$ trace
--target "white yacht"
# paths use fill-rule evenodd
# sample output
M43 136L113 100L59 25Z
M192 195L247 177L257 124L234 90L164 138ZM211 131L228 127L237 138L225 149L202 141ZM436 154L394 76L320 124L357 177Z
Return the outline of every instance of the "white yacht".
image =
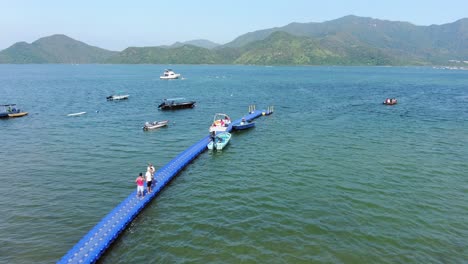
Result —
M181 74L176 74L173 70L169 69L166 69L163 74L163 75L160 76L160 79L166 80L173 79L177 79L179 78Z

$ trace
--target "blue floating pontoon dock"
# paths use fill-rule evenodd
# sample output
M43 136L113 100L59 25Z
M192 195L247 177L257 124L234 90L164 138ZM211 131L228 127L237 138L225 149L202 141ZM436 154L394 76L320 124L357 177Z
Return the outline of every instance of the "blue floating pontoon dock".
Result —
M158 170L155 174L156 183L153 192L145 195L144 198L136 198L136 190L132 193L122 202L107 215L93 228L65 255L57 263L95 263L112 243L128 225L140 212L175 176L200 154L205 151L210 140L210 136L207 136L184 151L177 156L167 164ZM264 114L271 114L268 112L255 110L243 117L247 120L252 120ZM241 121L241 119L232 122L228 128L228 132L232 130L232 125Z

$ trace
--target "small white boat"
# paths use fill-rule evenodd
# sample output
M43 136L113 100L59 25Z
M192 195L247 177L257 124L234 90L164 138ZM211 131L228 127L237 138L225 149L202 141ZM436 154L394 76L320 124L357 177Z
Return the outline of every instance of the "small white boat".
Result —
M213 139L208 143L207 148L210 150L216 149L217 150L221 150L229 143L231 136L231 134L227 132L223 132L215 134L214 139Z
M143 125L143 130L146 131L159 128L162 127L167 126L169 120L166 120L162 121L158 121L150 122L146 122L144 126Z
M213 122L209 129L210 133L214 131L217 132L222 132L226 131L229 126L231 122L231 120L229 116L225 114L221 113L216 113L214 117Z
M387 98L383 103L383 104L388 105L393 105L397 104L397 99L393 98Z
M160 79L167 80L173 79L177 79L182 75L180 74L175 73L172 69L166 69L163 74L163 75L160 76Z
M124 100L128 99L129 95L112 95L105 98L109 101L118 100Z
M76 113L72 113L67 115L68 116L79 116L87 113L85 112L80 112Z

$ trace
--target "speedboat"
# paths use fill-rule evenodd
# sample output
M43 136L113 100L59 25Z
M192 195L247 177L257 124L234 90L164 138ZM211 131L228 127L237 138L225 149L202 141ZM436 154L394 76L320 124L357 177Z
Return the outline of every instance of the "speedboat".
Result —
M9 118L20 117L24 116L28 114L28 112L23 112L18 108L16 108L16 104L8 104L4 105L0 105L0 118Z
M124 100L128 99L129 95L112 95L105 98L109 101L118 100Z
M166 120L162 121L158 121L150 122L146 122L144 126L143 125L143 130L146 131L159 128L162 127L167 126L169 120Z
M243 118L241 121L241 122L233 124L232 127L235 130L243 130L254 127L255 126L255 122L250 121L250 122L247 121Z
M194 101L186 101L185 98L174 98L170 99L164 99L164 100L158 107L159 109L164 110L172 110L181 109L192 108L194 107L196 102Z
M385 105L393 105L397 104L397 99L393 98L388 98L382 103Z
M214 131L217 132L223 132L227 130L231 122L231 120L229 116L225 114L221 113L216 113L214 116L213 122L209 129L210 133Z
M181 75L182 74L177 74L171 69L166 69L163 74L163 75L160 76L160 79L166 80L173 79L178 79Z
M209 142L207 146L208 149L211 150L215 149L217 150L221 150L229 143L231 136L231 134L227 132L216 133L214 139Z

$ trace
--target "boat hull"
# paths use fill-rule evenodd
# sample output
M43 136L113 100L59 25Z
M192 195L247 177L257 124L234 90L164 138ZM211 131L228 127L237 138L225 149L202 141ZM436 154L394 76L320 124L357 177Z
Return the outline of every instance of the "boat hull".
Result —
M211 126L209 130L210 134L212 132L223 132L227 131L228 127L229 126Z
M178 79L180 76L180 74L175 74L177 75L169 76L160 76L160 79L163 80L167 80Z
M117 96L113 95L115 96L108 96L106 99L109 101L120 100L124 100L128 99L129 95L123 95Z
M249 122L251 123L246 123L242 124L240 123L232 125L232 128L235 130L245 130L251 128L255 126L255 123L253 122Z
M28 112L19 112L21 113L16 113L8 114L8 117L12 118L26 116L24 115L28 115Z
M172 104L168 103L163 103L158 106L159 109L164 110L171 110L186 109L193 108L195 105L195 101L190 101L192 102L176 103Z

